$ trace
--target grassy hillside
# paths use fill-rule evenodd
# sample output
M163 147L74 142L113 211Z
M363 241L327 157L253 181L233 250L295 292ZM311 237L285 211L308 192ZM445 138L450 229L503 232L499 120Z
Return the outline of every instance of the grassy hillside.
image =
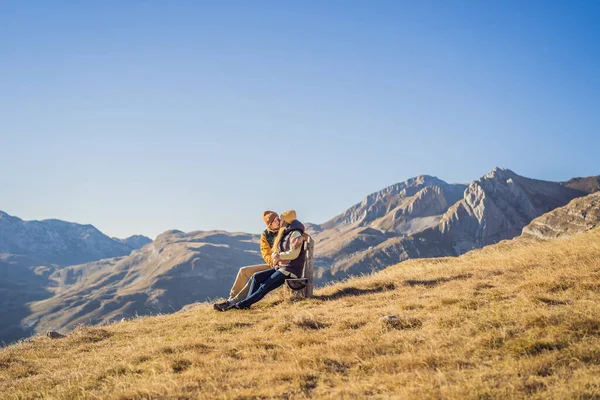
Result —
M80 328L64 339L38 338L0 350L0 392L3 398L104 398L127 399L153 398L170 399L205 398L257 399L276 398L476 398L600 398L600 228L570 239L539 243L520 240L505 242L455 258L412 260L360 279L355 279L319 290L313 299L294 302L283 300L281 292L273 294L251 311L214 312L204 303L172 315L142 318L102 327ZM381 322L380 316L397 315L393 322Z

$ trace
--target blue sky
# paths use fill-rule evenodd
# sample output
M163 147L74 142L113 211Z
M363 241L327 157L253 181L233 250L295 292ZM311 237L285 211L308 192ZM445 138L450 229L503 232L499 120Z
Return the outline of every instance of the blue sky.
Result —
M600 174L600 1L134 1L125 1L0 1L0 209L25 219L55 218L92 224L113 237L141 233L153 237L168 229L194 230L219 229L255 232L262 231L261 210L296 208L300 220L321 223L360 200L367 194L416 175L430 174L450 182L470 182L498 165L532 178L555 180Z

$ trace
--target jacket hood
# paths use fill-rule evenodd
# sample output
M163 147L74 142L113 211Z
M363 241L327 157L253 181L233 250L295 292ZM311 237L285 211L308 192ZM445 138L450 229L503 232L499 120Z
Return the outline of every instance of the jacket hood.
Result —
M296 220L294 220L287 229L288 231L295 230L300 230L303 232L305 231L305 227L300 221Z

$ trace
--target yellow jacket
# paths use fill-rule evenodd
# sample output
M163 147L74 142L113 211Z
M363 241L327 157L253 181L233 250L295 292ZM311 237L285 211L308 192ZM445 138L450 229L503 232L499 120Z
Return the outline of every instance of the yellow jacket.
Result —
M277 235L277 231L273 232L269 230L264 230L261 235L260 246L261 254L266 264L272 267L273 266L272 255L272 245L274 240Z

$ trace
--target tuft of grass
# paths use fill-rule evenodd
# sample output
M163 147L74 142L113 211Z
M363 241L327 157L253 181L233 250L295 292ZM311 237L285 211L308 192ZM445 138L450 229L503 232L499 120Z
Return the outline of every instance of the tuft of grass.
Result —
M318 385L319 380L317 375L311 374L306 374L302 376L301 375L300 380L299 387L301 391L306 397L310 397L311 393Z
M535 340L522 339L515 342L511 347L513 353L518 356L522 356L526 355L528 356L537 355L545 351L549 351L560 350L569 346L567 343L559 341Z
M564 300L554 299L546 297L537 297L536 300L547 305L552 306L567 305L571 302L568 300Z
M192 362L186 359L180 359L172 362L171 367L173 372L176 373L180 373L188 369L192 364Z
M231 331L242 328L247 328L252 326L253 325L249 323L239 322L228 322L226 323L218 324L214 326L215 331L220 332L226 332Z
M75 330L72 335L69 336L71 343L75 344L92 343L96 343L107 339L114 335L113 333L107 329L91 327L82 327Z
M318 330L323 329L329 327L329 324L320 321L312 315L308 314L302 314L295 317L293 321L293 324L298 327L303 329L314 330Z
M423 324L422 320L417 318L401 317L402 318L397 318L389 320L383 320L382 322L386 328L403 330L406 329L413 329L422 328Z

